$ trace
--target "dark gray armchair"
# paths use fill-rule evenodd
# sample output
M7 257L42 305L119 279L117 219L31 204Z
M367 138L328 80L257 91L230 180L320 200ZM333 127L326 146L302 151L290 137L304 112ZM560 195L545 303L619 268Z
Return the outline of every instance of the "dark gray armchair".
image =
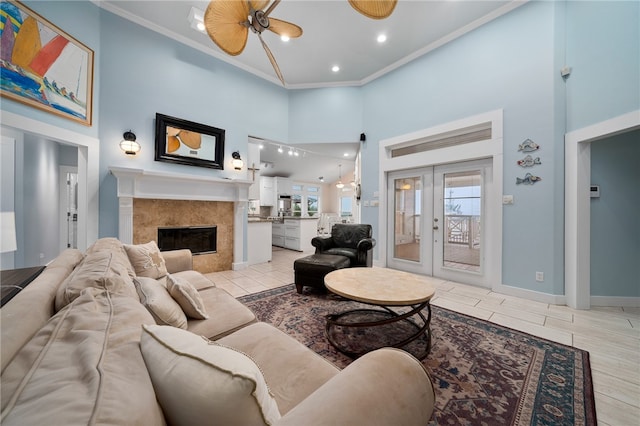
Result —
M376 242L372 237L372 226L367 224L334 224L331 231L331 236L327 237L314 237L311 242L316 249L315 254L330 254L348 257L350 261L350 267L372 267L373 259L373 248Z

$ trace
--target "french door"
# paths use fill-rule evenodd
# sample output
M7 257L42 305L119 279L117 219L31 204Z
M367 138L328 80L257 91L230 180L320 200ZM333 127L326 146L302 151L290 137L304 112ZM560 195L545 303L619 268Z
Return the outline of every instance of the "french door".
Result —
M484 265L486 245L484 235L485 216L490 215L486 198L492 179L492 160L486 159L420 168L389 173L387 181L387 192L389 225L387 229L387 267L477 285L489 287Z

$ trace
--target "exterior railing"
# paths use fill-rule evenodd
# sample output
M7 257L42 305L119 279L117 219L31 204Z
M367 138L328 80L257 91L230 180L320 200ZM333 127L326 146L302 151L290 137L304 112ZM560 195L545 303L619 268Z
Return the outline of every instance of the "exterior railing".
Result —
M471 248L480 243L480 216L472 215L445 215L445 225L447 234L447 242L451 244L462 244L467 245Z

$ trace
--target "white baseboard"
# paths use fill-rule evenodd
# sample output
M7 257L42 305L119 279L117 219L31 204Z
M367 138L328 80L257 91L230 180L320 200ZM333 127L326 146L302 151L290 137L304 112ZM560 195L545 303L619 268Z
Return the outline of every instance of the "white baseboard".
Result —
M590 300L592 306L610 306L633 307L640 307L640 297L630 297L608 296L591 296Z
M522 298L538 302L559 305L566 305L566 295L556 295L538 292L536 291L499 284L492 287L492 291L503 294Z
M232 270L236 271L237 270L244 270L248 268L248 262L233 262L232 265Z

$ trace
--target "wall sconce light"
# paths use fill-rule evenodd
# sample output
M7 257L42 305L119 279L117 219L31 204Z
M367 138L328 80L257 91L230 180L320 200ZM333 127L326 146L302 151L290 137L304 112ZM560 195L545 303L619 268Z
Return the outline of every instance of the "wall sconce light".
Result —
M136 140L136 135L130 130L123 134L123 139L119 145L121 149L125 154L130 155L136 155L141 149L140 144Z
M244 164L240 156L240 155L239 151L236 151L232 153L232 164L235 170L241 170Z

